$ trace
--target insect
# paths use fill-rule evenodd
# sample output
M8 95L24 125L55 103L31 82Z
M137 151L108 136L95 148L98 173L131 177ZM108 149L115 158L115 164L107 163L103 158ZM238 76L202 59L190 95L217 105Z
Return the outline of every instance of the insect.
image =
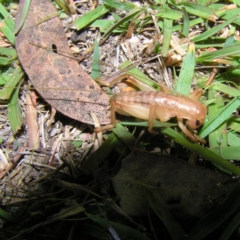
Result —
M125 115L133 116L144 120L148 120L149 127L148 130L153 133L153 126L154 120L158 119L162 122L165 122L172 118L176 117L180 128L192 141L205 143L203 142L205 141L195 134L193 130L197 129L203 124L207 111L207 107L198 101L202 94L202 90L200 89L196 90L188 97L172 91L162 84L161 85L161 92L156 91L154 88L143 83L133 76L120 71L109 83L99 80L97 81L103 85L112 86L123 79L129 79L130 82L138 87L142 91L138 92L128 92L114 95L110 100L111 123L114 128L116 125L116 121L115 112ZM56 47L53 45L51 51L57 52L59 53ZM95 130L99 132L99 129ZM105 129L104 127L100 129Z
M132 76L123 75L123 79L127 77L133 84L138 86L142 91L138 91L126 92L114 95L110 100L112 126L116 128L116 118L115 114L116 112L123 115L132 116L148 121L148 128L149 132L153 132L153 128L154 120L158 119L162 122L168 121L172 118L177 117L178 125L185 135L194 142L198 142L205 143L205 140L201 138L193 132L202 125L207 113L207 108L205 105L198 101L202 94L202 89L198 89L194 91L188 96L172 91L163 84L160 84L161 92L157 91L153 88L146 85ZM114 83L119 80L118 78Z

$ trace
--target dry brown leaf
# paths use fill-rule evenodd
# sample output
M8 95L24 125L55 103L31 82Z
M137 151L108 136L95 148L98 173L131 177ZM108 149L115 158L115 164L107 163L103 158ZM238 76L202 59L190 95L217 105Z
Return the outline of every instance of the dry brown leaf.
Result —
M27 110L27 118L28 136L28 145L30 148L37 149L40 147L39 128L38 129L37 114L37 109L36 107L37 103L36 99L37 97L35 93L36 92L31 92L26 96Z
M208 212L211 210L211 199L214 200L214 204L220 203L225 197L227 193L236 183L230 183L226 185L227 181L231 179L230 177L214 172L210 170L189 164L179 159L169 156L153 154L144 151L136 150L122 161L122 168L112 180L115 191L120 199L120 204L124 212L132 216L147 215L150 209L151 209L146 198L146 188L153 193L156 199L162 202L167 209L177 218L181 219L196 218L201 218ZM225 184L220 184L224 182Z
M93 124L92 118L89 113L94 112L102 125L110 123L110 114L108 110L109 98L91 78L88 74L83 71L76 60L61 55L40 47L41 46L52 48L56 46L57 51L64 51L70 53L65 33L60 20L58 17L52 17L57 11L49 0L32 0L30 6L28 14L24 24L16 39L16 47L20 61L25 71L36 89L47 102L59 111L72 118L86 123ZM20 1L20 10L23 6L24 1ZM18 14L16 21L20 18Z

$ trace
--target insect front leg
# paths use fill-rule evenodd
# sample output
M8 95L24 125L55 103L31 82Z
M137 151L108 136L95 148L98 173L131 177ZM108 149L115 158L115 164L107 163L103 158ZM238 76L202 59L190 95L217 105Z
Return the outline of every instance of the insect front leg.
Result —
M111 124L108 124L104 126L98 127L97 126L94 130L96 133L104 131L109 130L116 127L116 122L117 124L116 117L116 105L115 101L111 101L110 104L110 109L111 117L110 115L111 119Z
M198 135L195 134L187 128L186 127L183 123L183 119L181 118L177 118L178 120L178 124L180 128L189 139L190 139L194 142L200 142L204 144L206 143L206 141L198 136Z

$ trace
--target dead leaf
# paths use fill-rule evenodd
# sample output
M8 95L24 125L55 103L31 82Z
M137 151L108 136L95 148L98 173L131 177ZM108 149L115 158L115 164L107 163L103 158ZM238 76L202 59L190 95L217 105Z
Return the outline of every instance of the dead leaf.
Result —
M177 219L186 220L193 218L200 218L210 211L214 201L214 207L223 200L228 192L236 184L229 181L231 178L225 175L220 174L207 169L192 165L179 159L169 156L153 154L143 151L135 151L122 161L122 168L113 179L113 185L116 192L120 199L120 204L123 211L132 216L146 215L151 208L148 203L145 189L151 192L157 200L161 202Z
M51 105L59 111L72 118L86 123L93 124L93 121L89 113L94 112L101 124L106 124L110 123L110 114L108 110L109 98L91 78L88 74L83 71L76 60L60 55L37 46L44 46L50 48L56 47L57 51L64 51L69 53L69 49L65 33L61 23L58 17L52 17L57 11L49 0L32 0L24 25L16 38L16 47L20 61L24 69L34 86L43 98ZM23 5L23 0L19 4L20 12ZM16 23L20 17L16 16ZM35 45L30 44L31 41Z

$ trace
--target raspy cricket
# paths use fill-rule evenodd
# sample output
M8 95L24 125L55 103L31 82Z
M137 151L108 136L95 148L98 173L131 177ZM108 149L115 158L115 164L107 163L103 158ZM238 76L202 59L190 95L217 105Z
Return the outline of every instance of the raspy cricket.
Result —
M168 88L162 83L160 85L161 91L157 91L153 88L145 84L134 77L126 74L123 74L106 86L113 86L114 84L122 79L126 79L143 91L126 92L114 95L110 100L111 122L113 127L116 127L116 121L115 112L117 112L124 115L131 116L148 121L148 128L149 132L153 132L154 119L158 119L162 122L168 121L172 118L177 118L178 125L188 138L195 142L205 143L205 140L202 139L192 131L200 127L201 127L206 116L207 112L207 107L199 101L202 94L202 89L198 89L192 92L189 97L173 91ZM186 127L184 122L186 119Z

